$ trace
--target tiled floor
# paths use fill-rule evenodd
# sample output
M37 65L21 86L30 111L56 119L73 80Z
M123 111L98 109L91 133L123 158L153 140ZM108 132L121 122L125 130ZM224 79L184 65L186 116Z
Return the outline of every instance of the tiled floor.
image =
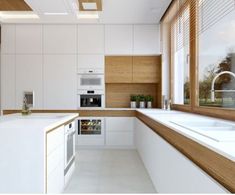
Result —
M79 150L77 153L76 169L74 174L70 182L65 190L65 193L156 193L156 192L149 176L138 154L135 150Z

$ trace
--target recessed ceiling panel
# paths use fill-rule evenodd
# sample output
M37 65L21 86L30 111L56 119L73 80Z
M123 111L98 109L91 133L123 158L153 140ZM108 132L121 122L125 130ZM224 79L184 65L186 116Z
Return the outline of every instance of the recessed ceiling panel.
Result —
M78 0L79 4L79 10L82 11L102 11L102 1L100 0ZM96 9L92 9L92 4L96 4ZM91 5L87 7L86 8L86 3L87 5L89 4ZM90 7L90 10L89 8Z
M45 13L70 13L71 11L68 6L68 4L67 0L26 0L31 7L38 13L42 15Z

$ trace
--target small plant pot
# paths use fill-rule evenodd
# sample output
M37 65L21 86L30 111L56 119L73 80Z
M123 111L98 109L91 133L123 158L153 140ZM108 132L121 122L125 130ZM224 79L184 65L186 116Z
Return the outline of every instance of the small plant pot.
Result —
M137 105L136 101L131 101L130 104L131 109L132 108L136 108L137 106Z
M152 108L152 103L153 102L149 101L147 103L147 108L150 108L148 109Z
M139 108L145 108L145 102L144 101L140 101L139 104Z

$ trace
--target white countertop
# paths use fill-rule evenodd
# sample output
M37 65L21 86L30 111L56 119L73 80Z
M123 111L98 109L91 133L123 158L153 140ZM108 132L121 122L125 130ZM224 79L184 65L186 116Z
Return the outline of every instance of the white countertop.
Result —
M172 121L191 121L210 120L214 120L214 121L230 123L230 124L235 125L235 122L231 121L224 120L200 115L188 113L177 111L167 111L159 109L137 109L137 111L143 114L165 126L191 139L199 143L204 146L205 146L218 153L235 162L235 141L230 141L226 142L220 141L216 141L212 139L202 135L198 133L183 127L179 126L176 124L172 123ZM235 131L231 131L232 136L234 136L235 132Z
M2 130L11 129L24 130L24 131L29 129L34 130L38 130L46 132L52 129L65 123L70 120L79 116L78 114L62 113L34 113L36 114L32 114L25 116L20 115L22 114L15 114L5 115L0 117L0 131Z

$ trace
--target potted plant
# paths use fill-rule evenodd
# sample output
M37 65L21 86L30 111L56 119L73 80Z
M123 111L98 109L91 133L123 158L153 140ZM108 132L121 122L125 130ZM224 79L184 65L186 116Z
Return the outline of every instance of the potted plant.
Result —
M130 98L130 107L132 108L136 108L137 106L137 96L135 95L131 95Z
M152 108L153 96L149 95L148 94L145 98L145 99L147 103L147 108Z
M145 96L143 95L139 95L139 108L145 108Z

